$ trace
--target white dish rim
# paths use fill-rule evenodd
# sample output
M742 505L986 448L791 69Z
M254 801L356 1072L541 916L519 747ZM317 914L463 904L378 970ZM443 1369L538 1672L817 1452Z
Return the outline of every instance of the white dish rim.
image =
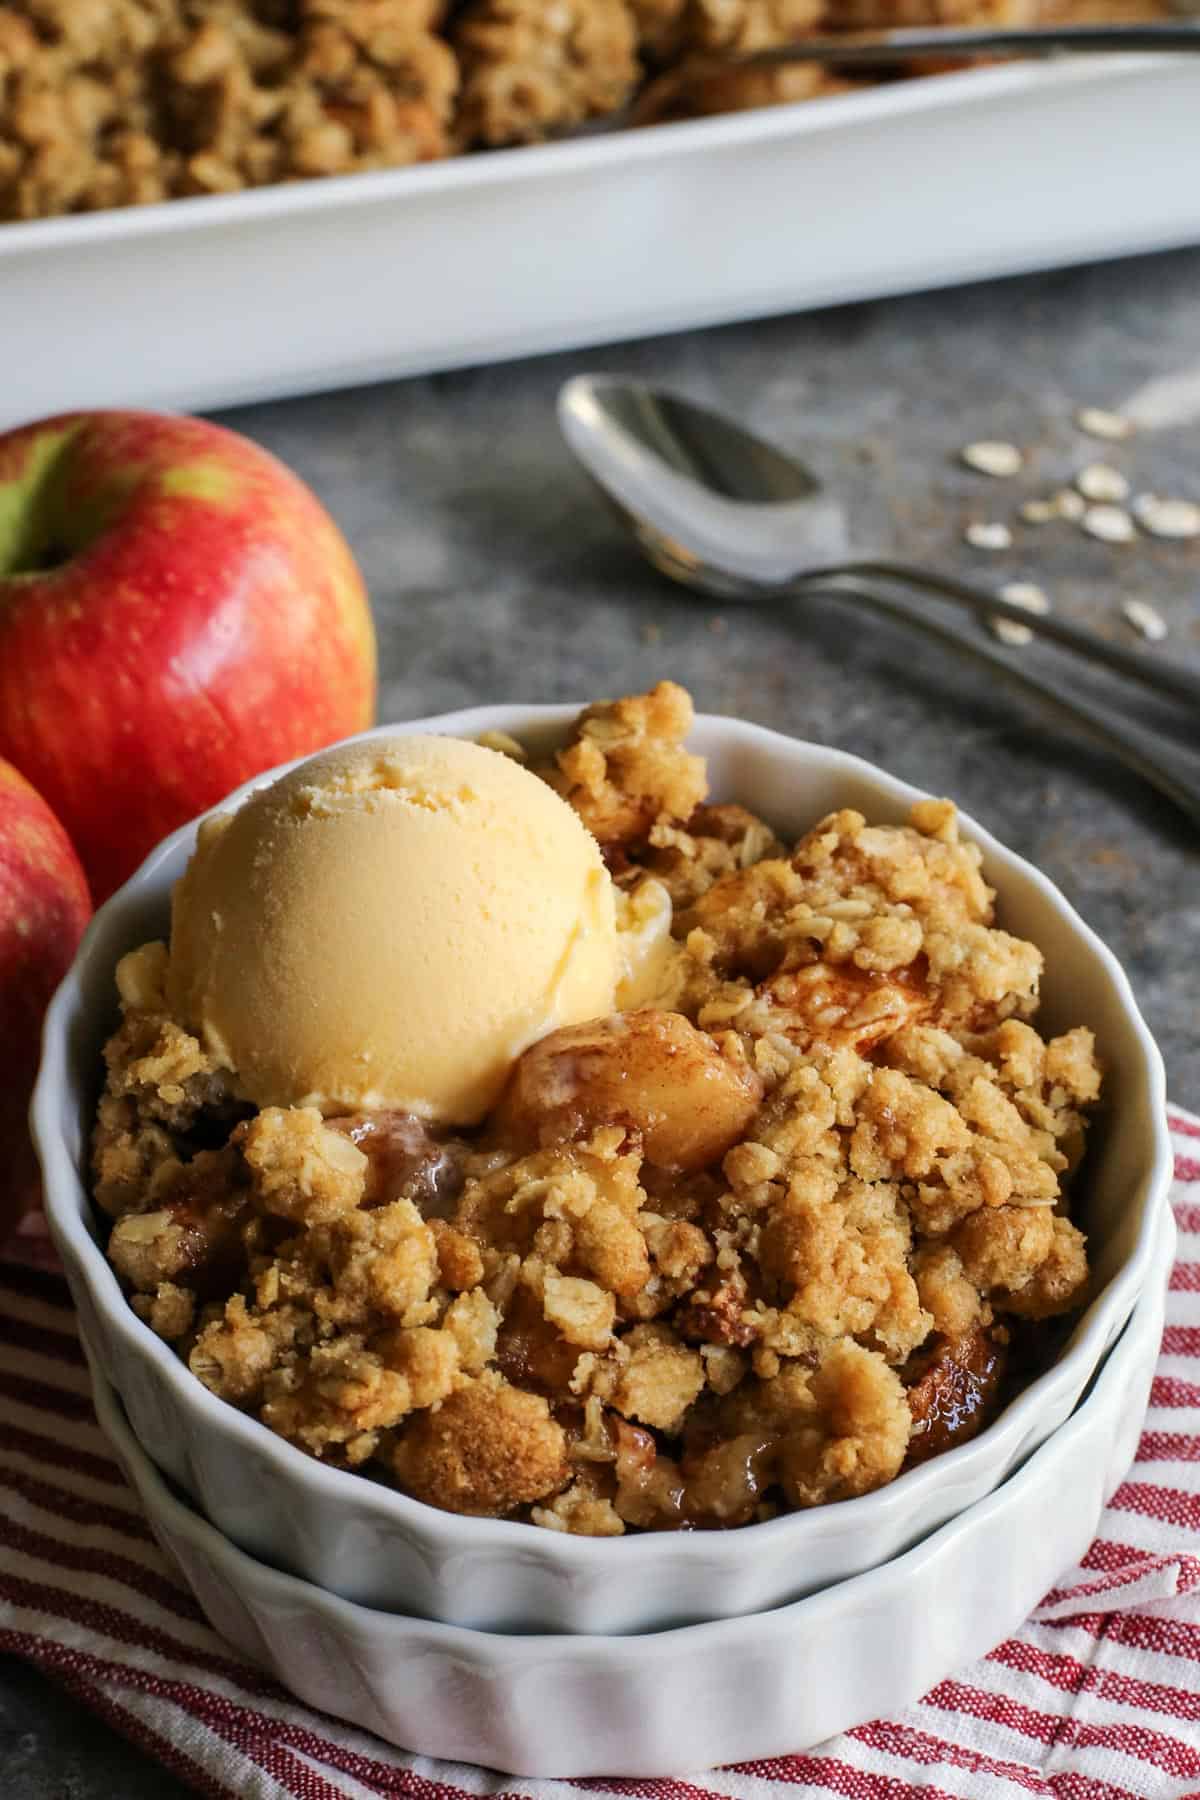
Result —
M197 829L193 819L157 845L130 879L97 913L45 1016L42 1059L31 1107L31 1127L43 1169L47 1213L60 1253L82 1275L93 1302L127 1354L150 1363L184 1413L195 1411L209 1429L269 1459L281 1479L301 1484L326 1505L370 1500L417 1542L496 1556L536 1553L539 1561L564 1574L626 1573L653 1566L663 1540L660 1533L629 1534L619 1540L595 1539L538 1529L522 1522L460 1515L426 1505L399 1490L321 1463L204 1388L168 1344L134 1313L100 1245L87 1229L84 1212L58 1198L85 1187L58 1128L55 1110L68 1056L64 1023L103 923L128 904ZM718 1538L779 1553L789 1533L802 1553L805 1532L818 1533L822 1518L844 1517L851 1506L863 1533L893 1510L918 1509L926 1492L996 1452L1000 1432L1018 1435L1053 1393L1072 1382L1081 1361L1093 1372L1127 1320L1142 1290L1154 1248L1156 1212L1170 1186L1174 1161L1167 1120L1165 1073L1160 1053L1137 1006L1126 974L1111 951L1042 872L1002 844L969 814L959 814L964 831L990 856L1032 882L1102 962L1137 1038L1148 1081L1154 1159L1145 1177L1141 1224L1133 1253L1089 1305L1057 1360L1017 1395L988 1428L968 1443L909 1469L885 1486L851 1500L788 1514ZM555 730L571 723L580 705L501 703L374 727L343 742L424 732L473 737L486 730ZM696 714L696 726L734 726L743 740L767 747L801 744L819 753L831 767L867 780L903 810L928 795L863 758L724 715ZM702 1564L712 1552L712 1533L670 1533L671 1552L682 1561ZM200 817L227 810L307 757L263 771Z

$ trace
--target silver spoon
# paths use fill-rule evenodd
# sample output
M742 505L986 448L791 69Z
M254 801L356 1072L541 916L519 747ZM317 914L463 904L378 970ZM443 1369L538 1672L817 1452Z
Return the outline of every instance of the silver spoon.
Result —
M673 395L616 377L580 375L567 382L558 395L559 422L567 441L655 567L686 587L727 600L759 604L814 597L849 600L886 614L964 652L1050 704L1170 797L1200 825L1200 748L1195 748L1200 717L1200 676L1122 647L1054 615L1034 615L983 589L900 561L848 556L842 511L801 463L720 415ZM1142 721L1047 680L1028 655L1014 655L878 589L879 582L896 584L989 618L1007 618L1185 708L1191 745L1169 745Z
M1180 20L1137 24L1088 24L1026 28L960 27L944 26L859 31L797 39L788 43L728 56L697 57L687 64L688 70L775 66L800 61L813 61L844 66L885 64L903 61L979 55L1009 58L1050 58L1073 54L1159 53L1200 51L1200 22Z

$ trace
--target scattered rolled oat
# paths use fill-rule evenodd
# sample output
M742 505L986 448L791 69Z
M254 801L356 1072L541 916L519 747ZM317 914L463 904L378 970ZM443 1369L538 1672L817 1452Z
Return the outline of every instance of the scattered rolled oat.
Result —
M1105 504L1122 502L1128 498L1131 490L1129 481L1121 472L1104 463L1092 463L1080 470L1075 479L1075 485L1079 493L1088 501Z
M1151 535L1167 539L1190 539L1200 535L1200 506L1186 500L1162 497L1148 492L1138 496L1133 503L1133 511L1139 524Z
M1160 613L1149 603L1140 599L1134 598L1125 600L1122 604L1122 611L1127 621L1149 641L1159 642L1168 635L1168 626Z
M1133 421L1122 415L1099 407L1086 406L1078 409L1075 414L1075 421L1078 427L1089 436L1108 441L1120 441L1132 435L1134 430Z
M1026 522L1032 524L1040 524L1048 522L1060 516L1058 508L1053 499L1034 498L1023 503L1019 510L1021 518Z
M997 478L1011 477L1019 472L1023 464L1023 455L1019 448L1008 442L992 440L983 440L967 445L961 452L961 460L969 467L978 472Z
M992 632L1003 642L1014 647L1023 647L1031 642L1034 634L1030 628L1017 621L1002 617L994 616L989 621Z
M1087 507L1081 521L1083 530L1091 536L1106 543L1119 544L1131 542L1136 536L1136 528L1131 515L1120 506L1101 504Z
M1050 610L1049 600L1041 588L1031 582L1015 582L1007 584L1000 589L1000 596L1011 604L1022 608L1031 613L1042 615ZM1034 634L1030 628L1019 621L994 615L989 621L991 630L1002 641L1015 647L1027 645L1032 639Z
M1050 602L1043 589L1033 582L1012 582L1001 587L1000 594L1003 599L1029 612L1039 615L1046 615L1050 610Z
M1004 523L997 521L973 522L967 526L964 532L964 540L979 550L1000 551L1010 548L1013 540L1010 528Z
M1052 500L1056 516L1072 523L1078 523L1083 519L1086 509L1086 505L1081 495L1071 488L1058 490Z

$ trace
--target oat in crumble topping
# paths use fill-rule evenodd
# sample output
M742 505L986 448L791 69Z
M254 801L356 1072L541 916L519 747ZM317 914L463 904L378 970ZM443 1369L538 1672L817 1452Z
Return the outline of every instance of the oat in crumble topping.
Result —
M616 883L633 898L652 879L671 896L672 932L649 1004L546 1035L518 1059L499 1103L480 1128L450 1136L399 1112L326 1116L311 1106L255 1108L166 1008L163 945L136 950L117 970L123 1020L106 1048L107 1080L93 1134L94 1196L112 1222L108 1253L140 1317L184 1357L197 1379L315 1457L391 1481L430 1505L603 1537L635 1530L731 1527L864 1493L979 1430L1054 1346L1054 1324L1083 1304L1090 1274L1071 1189L1101 1082L1091 1032L1081 1027L1047 1039L1037 1031L1041 952L996 923L994 896L949 801L921 801L901 825L840 809L788 844L733 796L710 800L703 761L685 748L693 714L687 693L666 681L648 693L588 707L551 763L537 769L596 835Z

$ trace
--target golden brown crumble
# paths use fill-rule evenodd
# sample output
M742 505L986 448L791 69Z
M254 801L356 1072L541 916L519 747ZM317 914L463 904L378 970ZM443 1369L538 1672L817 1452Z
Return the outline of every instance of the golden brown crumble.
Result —
M425 1411L393 1446L389 1462L398 1482L416 1497L457 1512L495 1515L558 1493L569 1477L565 1434L544 1398L511 1386L493 1371L465 1382L435 1411Z
M498 1107L476 1134L440 1139L411 1116L239 1106L235 1083L167 1013L162 945L133 952L118 968L123 1020L106 1048L107 1080L93 1135L94 1194L113 1221L108 1251L137 1311L209 1388L315 1456L390 1479L420 1499L460 1512L525 1518L544 1528L606 1537L632 1529L729 1527L866 1492L979 1430L1052 1347L1047 1323L1081 1306L1090 1281L1083 1234L1070 1217L1070 1190L1101 1083L1091 1033L1082 1027L1046 1040L1036 1030L1041 954L996 924L993 895L949 801L920 802L904 824L876 824L847 809L819 821L790 847L737 802L710 802L703 762L685 749L691 699L664 682L647 694L589 706L544 774L597 835L623 888L659 880L674 899L673 937L653 1004L550 1034L519 1058Z
M400 165L446 155L458 80L456 55L436 31L442 9L430 0L15 0L0 9L0 218L19 219L236 190L268 183Z
M503 145L538 140L619 108L630 97L640 78L634 22L625 0L522 0L472 0L450 28L461 71L462 88L456 128L461 144Z
M798 39L816 28L825 14L825 0L687 0L678 17L675 53L727 51L748 52Z
M685 822L708 793L703 761L683 748L694 717L690 696L675 683L663 681L647 694L596 704L583 711L553 763L536 771L572 805L602 847L627 853L645 846L655 825Z

